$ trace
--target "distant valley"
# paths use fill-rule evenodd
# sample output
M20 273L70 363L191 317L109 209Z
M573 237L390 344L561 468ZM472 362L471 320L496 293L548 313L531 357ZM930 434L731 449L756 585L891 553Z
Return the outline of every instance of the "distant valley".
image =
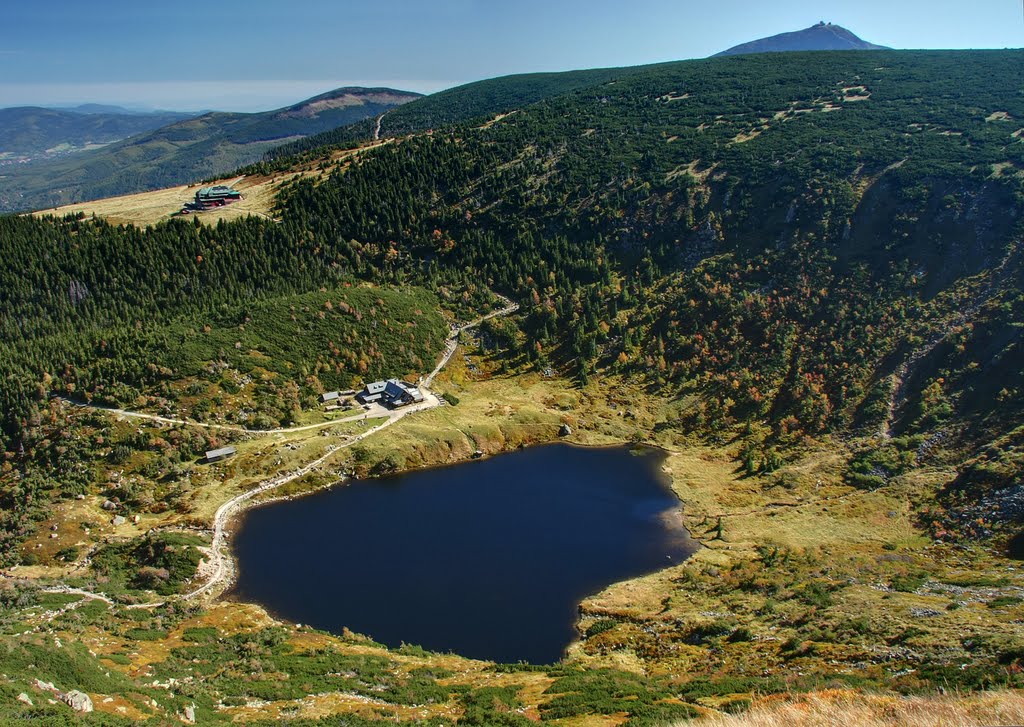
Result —
M103 148L83 150L85 141L93 139L84 129L99 127L107 116L37 109L31 115L20 109L0 110L0 138L10 137L10 147L45 149L62 142L77 154L47 159L39 150L30 162L0 166L0 212L28 210L147 190L210 178L258 160L273 147L374 116L421 97L415 93L383 88L350 88L337 89L283 109L253 114L212 112L194 118L179 114L131 133L124 133ZM151 120L150 115L118 115L126 129L136 119ZM56 122L66 117L84 128L80 132Z
M105 145L190 118L195 114L176 112L133 113L117 107L87 105L68 109L60 109L25 106L0 109L0 169L7 165L51 158Z

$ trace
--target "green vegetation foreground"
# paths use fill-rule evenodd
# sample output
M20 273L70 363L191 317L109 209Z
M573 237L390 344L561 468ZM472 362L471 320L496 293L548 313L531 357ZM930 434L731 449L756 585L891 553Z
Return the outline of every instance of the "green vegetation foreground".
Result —
M1022 221L1024 217L1024 52L877 52L730 57L628 70L546 96L501 117L472 118L488 103L458 95L458 106L416 114L416 101L401 110L415 132L443 120L434 133L399 137L318 181L298 181L281 194L279 224L251 219L210 228L178 221L139 231L88 220L0 219L0 444L6 452L0 480L6 562L23 562L50 505L73 506L77 494L106 492L155 517L161 507L200 513L214 484L192 474L187 459L207 444L192 433L144 431L63 417L47 400L52 392L215 417L266 417L272 423L308 416L318 390L368 376L422 372L443 340L442 306L456 315L493 306L488 287L521 303L520 316L484 325L473 365L447 383L459 406L389 440L392 458L369 447L354 454L353 466L377 472L430 459L471 424L502 447L518 441L495 420L520 421L544 390L543 416L565 408L581 441L640 439L667 445L688 524L710 547L690 564L652 578L629 598L614 589L583 605L581 641L566 664L543 672L499 670L502 692L479 692L487 678L417 672L438 660L362 664L334 663L364 646L354 637L341 646L291 632L225 629L201 648L181 644L197 614L160 611L144 616L157 666L109 687L92 682L97 663L80 653L66 682L102 693L129 693L141 677L163 679L197 662L224 681L192 691L203 714L255 716L244 705L300 699L341 674L351 694L382 684L415 690L386 698L374 715L511 725L526 717L557 719L622 713L639 725L702 709L743 710L754 692L845 685L910 693L1020 684L1022 585L1010 555L1019 551L1024 432ZM38 593L9 590L8 631L27 633L6 647L15 684L28 684L30 664L55 664L56 651L18 616ZM154 545L118 555L132 560L127 597L143 599L140 586L177 582L179 568L135 559L167 552ZM98 628L89 603L60 616L61 634ZM578 389L549 395L543 385L554 374L573 378ZM80 559L45 546L43 568ZM264 466L256 444L234 470ZM129 625L119 616L101 627L129 639ZM127 481L106 481L115 460L123 463ZM115 653L140 669L145 650ZM522 382L514 396L488 380ZM437 713L404 711L435 699ZM483 394L498 398L478 417Z

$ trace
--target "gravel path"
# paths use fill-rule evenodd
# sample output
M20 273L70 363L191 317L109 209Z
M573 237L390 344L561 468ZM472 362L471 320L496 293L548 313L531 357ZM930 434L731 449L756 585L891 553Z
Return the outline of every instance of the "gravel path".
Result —
M191 600L210 595L215 597L229 586L234 576L234 563L227 545L228 538L227 527L232 518L245 509L246 504L259 495L271 491L308 474L324 464L338 451L356 444L412 414L441 406L441 399L429 388L436 376L450 360L457 347L460 334L464 331L477 326L486 320L511 314L518 310L519 306L503 296L496 296L505 304L503 308L464 324L454 326L446 342L445 351L437 367L419 384L425 401L394 411L378 408L349 417L328 422L285 429L253 430L227 425L207 424L112 408L81 404L61 398L66 402L81 407L160 422L238 431L262 435L305 431L370 417L387 416L386 420L339 445L333 445L324 455L296 470L280 474L262 482L256 487L232 498L220 506L214 515L212 540L209 557L203 570L210 574L204 584L187 593L175 596L175 600ZM43 591L79 595L86 599L99 600L112 606L116 603L108 596L62 585L56 585ZM143 604L134 604L127 608L150 608L163 605L166 600Z
M363 412L344 418L318 423L287 428L261 429L251 429L240 426L201 422L153 414L91 404L85 404L63 397L54 397L65 403L81 408L85 408L131 418L135 418L173 425L180 425L257 435L286 434L325 428L339 424L358 420L363 417Z

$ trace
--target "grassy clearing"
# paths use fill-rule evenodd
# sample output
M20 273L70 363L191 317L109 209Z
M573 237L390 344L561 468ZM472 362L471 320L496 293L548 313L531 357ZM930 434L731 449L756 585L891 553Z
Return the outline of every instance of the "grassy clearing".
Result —
M102 218L113 224L134 225L140 227L150 226L166 220L181 210L184 203L192 200L200 187L221 184L233 186L244 195L240 201L193 216L204 224L213 226L222 221L226 222L252 215L272 219L276 217L277 197L281 189L301 178L319 179L337 167L347 165L351 159L368 149L379 146L382 142L351 150L336 151L323 161L270 176L251 176L226 178L209 183L185 185L67 205L34 212L35 217L82 214Z
M113 224L129 224L141 227L153 225L166 220L181 210L183 204L192 200L200 186L207 186L196 184L178 186L147 192L108 198L58 207L36 212L36 216L62 216L81 213L88 217L94 216L106 219ZM215 184L234 185L243 195L243 199L233 204L196 215L203 224L214 225L221 221L229 221L250 215L273 217L279 187L298 175L290 174L279 177L253 177L218 180Z
M1024 695L1017 691L1002 691L977 694L909 698L847 691L829 691L760 700L746 713L739 715L722 715L700 720L676 723L696 727L787 727L794 724L803 727L830 727L841 724L850 727L972 727L976 725L1007 725L1024 723Z

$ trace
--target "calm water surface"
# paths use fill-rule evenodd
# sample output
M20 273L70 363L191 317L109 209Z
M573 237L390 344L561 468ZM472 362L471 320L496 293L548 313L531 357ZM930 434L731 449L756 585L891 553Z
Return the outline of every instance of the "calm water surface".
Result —
M471 657L506 662L548 663L559 660L575 635L574 622L579 601L609 584L675 564L694 552L696 545L672 516L680 507L659 467L665 456L652 449L584 448L558 444L532 448L455 466L351 483L294 501L274 503L248 512L233 545L240 567L235 597L260 603L284 618L340 634L343 626L395 647L403 642Z

